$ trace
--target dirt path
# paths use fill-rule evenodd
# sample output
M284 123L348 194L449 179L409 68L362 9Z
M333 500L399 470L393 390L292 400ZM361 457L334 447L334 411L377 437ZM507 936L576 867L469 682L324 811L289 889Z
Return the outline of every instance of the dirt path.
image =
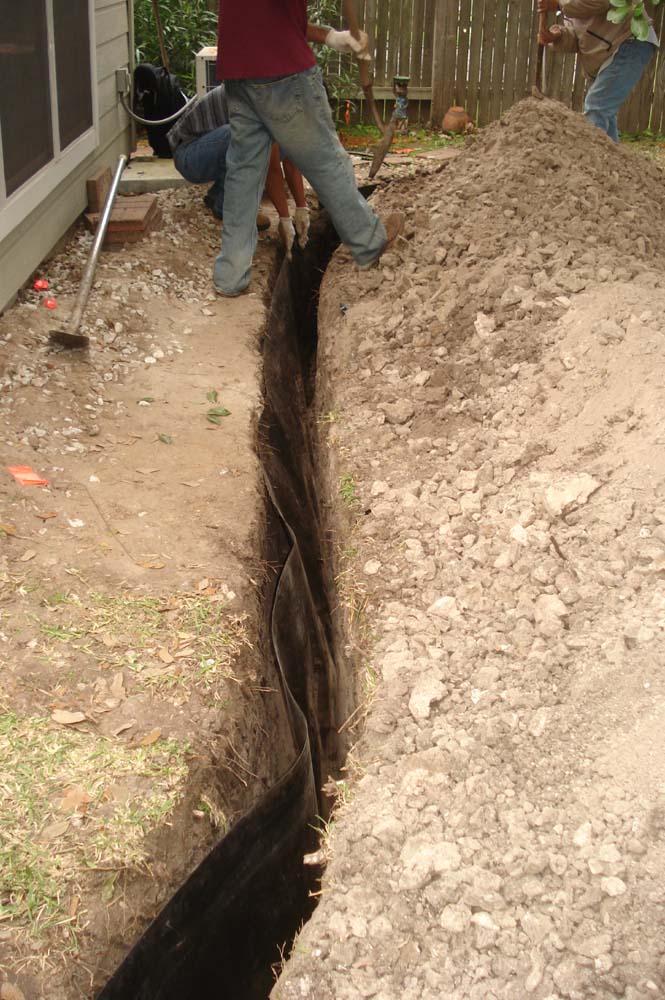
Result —
M327 834L329 862L321 902L273 993L275 1000L439 999L642 1000L665 995L665 785L663 775L665 720L665 627L664 276L665 189L657 167L618 147L559 104L528 100L478 137L442 175L389 187L381 207L408 206L406 235L375 271L357 276L341 253L325 278L321 313L320 402L338 508L354 530L340 540L340 595L375 639L370 657L359 661L367 679L366 730L352 757L341 807Z
M0 816L0 970L30 998L49 996L89 995L93 981L98 987L155 911L236 815L284 768L278 746L257 745L253 733L277 722L281 708L257 645L257 595L263 571L259 562L263 495L252 442L260 398L258 345L264 318L263 298L275 260L275 242L260 242L254 294L230 302L210 294L210 272L219 226L201 207L199 190L162 193L164 225L145 242L103 256L86 319L93 341L89 357L49 350L46 333L66 316L91 237L81 233L44 269L59 307L54 317L31 290L0 319L0 414L2 445L0 561L0 770L2 777ZM18 485L6 467L28 465L49 481L44 488Z

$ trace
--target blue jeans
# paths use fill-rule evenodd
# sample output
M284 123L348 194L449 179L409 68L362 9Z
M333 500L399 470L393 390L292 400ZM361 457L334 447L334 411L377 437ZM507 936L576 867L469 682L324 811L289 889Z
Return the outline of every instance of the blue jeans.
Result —
M257 240L255 219L264 187L272 142L276 141L284 153L306 177L330 215L341 241L348 245L358 265L367 266L379 256L387 240L384 226L359 192L351 163L338 138L319 69L315 67L287 77L259 80L229 80L225 83L231 124L231 143L227 157L226 191L227 209L224 216L221 252L215 260L213 275L214 286L225 295L238 295L250 284L252 260Z
M209 194L213 200L213 209L221 219L223 215L227 153L231 138L231 130L229 125L224 125L207 133L184 145L176 148L173 157L176 168L185 179L193 183L214 182Z
M656 46L650 42L628 39L620 45L609 65L599 73L588 89L584 104L584 114L587 120L601 129L615 142L619 142L619 136L617 119L619 110L642 75L646 67L657 51Z

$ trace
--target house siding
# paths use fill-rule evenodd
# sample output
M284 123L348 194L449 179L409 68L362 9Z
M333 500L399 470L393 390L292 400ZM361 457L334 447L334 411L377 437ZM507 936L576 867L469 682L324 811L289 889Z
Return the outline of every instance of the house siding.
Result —
M0 311L7 305L86 207L86 179L103 166L114 167L120 153L129 153L132 147L132 131L126 115L116 97L115 69L133 64L132 0L95 0L95 31L99 142L97 148L36 208L0 243Z

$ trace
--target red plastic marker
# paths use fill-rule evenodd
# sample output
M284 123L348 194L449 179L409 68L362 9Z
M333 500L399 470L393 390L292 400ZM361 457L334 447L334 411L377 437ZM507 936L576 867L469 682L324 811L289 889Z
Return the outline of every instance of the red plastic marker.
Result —
M49 485L48 480L42 477L30 467L26 466L12 466L7 468L15 480L24 486L45 486Z
M55 300L51 298L46 298L43 303L47 309L53 310L57 308L57 304Z
M45 279L41 278L36 280L33 284L33 288L38 291L46 291L49 287L49 282Z

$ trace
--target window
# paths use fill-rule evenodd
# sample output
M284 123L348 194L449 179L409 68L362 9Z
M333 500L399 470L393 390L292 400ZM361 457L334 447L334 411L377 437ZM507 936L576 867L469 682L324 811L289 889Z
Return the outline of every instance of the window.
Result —
M19 223L96 147L96 111L93 87L93 0L0 0L0 240Z

